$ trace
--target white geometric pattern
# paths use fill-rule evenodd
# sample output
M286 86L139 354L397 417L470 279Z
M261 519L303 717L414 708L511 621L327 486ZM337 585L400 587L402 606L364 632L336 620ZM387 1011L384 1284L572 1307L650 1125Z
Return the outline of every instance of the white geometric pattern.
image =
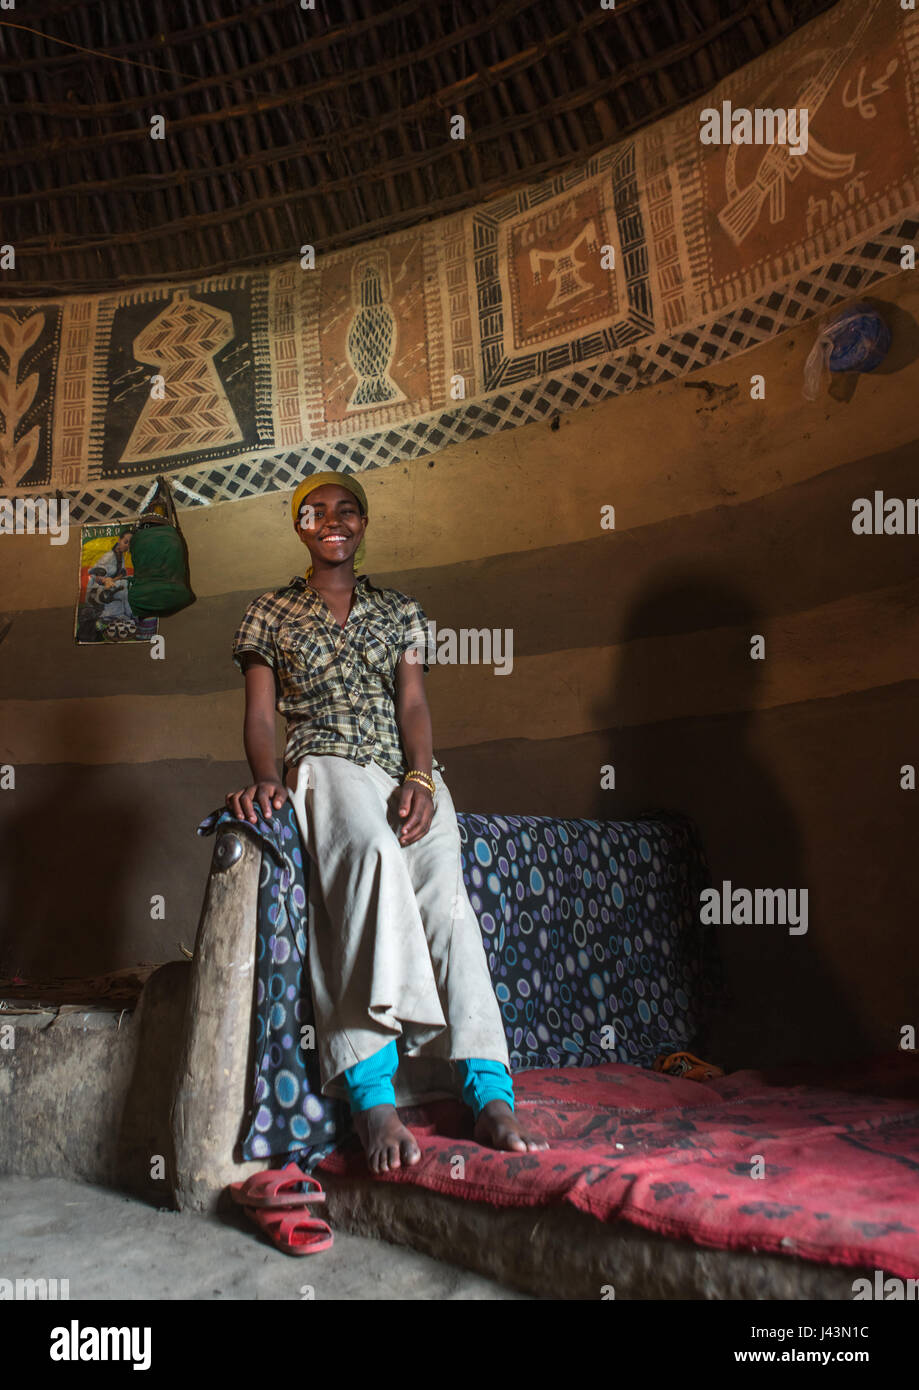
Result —
M831 262L798 275L755 300L667 338L642 339L617 357L542 378L541 382L510 390L394 428L386 426L374 435L308 446L294 452L260 454L168 472L178 507L207 505L292 489L303 477L318 471L361 472L419 458L450 445L536 421L683 375L747 350L807 321L839 302L861 294L869 285L900 272L901 246L915 242L919 229L919 215L898 222L835 256ZM76 524L131 519L150 490L149 478L69 492L58 490L56 496L70 498L70 519Z

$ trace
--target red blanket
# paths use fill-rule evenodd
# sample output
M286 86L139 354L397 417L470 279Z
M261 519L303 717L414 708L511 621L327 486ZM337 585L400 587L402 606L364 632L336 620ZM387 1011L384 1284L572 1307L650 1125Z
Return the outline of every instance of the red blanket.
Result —
M473 1141L471 1112L458 1101L442 1101L400 1112L424 1150L420 1164L377 1177L380 1182L416 1184L460 1199L522 1207L568 1202L603 1221L618 1219L715 1248L775 1251L827 1263L868 1267L906 1278L919 1276L919 1055L899 1052L846 1068L786 1068L779 1072L740 1072L706 1083L677 1079L625 1064L524 1072L515 1077L516 1113L551 1142L549 1151L520 1154L496 1152ZM319 1165L326 1172L367 1177L366 1163L356 1139Z

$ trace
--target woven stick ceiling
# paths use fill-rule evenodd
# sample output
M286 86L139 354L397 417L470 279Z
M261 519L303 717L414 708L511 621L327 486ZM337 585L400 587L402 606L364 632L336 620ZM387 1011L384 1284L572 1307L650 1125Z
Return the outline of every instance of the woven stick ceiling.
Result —
M464 208L565 167L693 99L827 8L832 0L622 0L610 11L597 0L497 0L469 2L342 0L305 9L293 0L214 5L211 0L126 0L92 6L77 0L40 1L0 12L0 91L7 116L1 159L0 242L15 246L16 267L0 276L0 297L29 299L189 278L294 258L307 243L320 254ZM465 139L450 139L451 117L465 119ZM152 138L155 117L163 117L163 139Z

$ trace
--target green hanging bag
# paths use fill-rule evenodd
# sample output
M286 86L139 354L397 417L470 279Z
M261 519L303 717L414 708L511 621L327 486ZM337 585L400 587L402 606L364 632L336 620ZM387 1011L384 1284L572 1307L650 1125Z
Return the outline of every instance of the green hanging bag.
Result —
M187 547L178 525L175 505L167 479L161 476L157 481L157 489L152 500L141 514L133 533L130 548L134 572L128 580L128 599L131 609L138 618L169 616L180 611L197 600L191 588Z

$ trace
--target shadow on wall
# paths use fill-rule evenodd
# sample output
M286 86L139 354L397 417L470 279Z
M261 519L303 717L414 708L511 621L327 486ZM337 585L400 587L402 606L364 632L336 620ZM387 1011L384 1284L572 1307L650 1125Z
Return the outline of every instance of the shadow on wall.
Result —
M117 792L105 765L60 763L16 767L16 789L4 792L0 801L0 975L85 976L104 972L132 962L130 949L125 949L130 924L137 913L137 881L143 881L144 843L155 828L139 800L132 802ZM63 746L79 749L79 732L59 727L48 731L50 747L58 746L61 733L70 738Z
M712 1031L712 1060L734 1069L798 1061L852 1058L871 1050L832 967L832 924L821 911L820 875L830 871L825 863L809 873L806 858L807 786L784 788L756 750L757 697L764 664L750 658L749 637L763 631L763 617L735 583L696 572L660 576L628 613L622 635L623 656L615 687L598 717L611 732L606 760L616 768L616 790L603 793L603 818L629 818L659 806L686 812L698 825L708 857L713 887L729 879L733 888L808 889L808 932L793 936L782 923L721 925L717 928L729 998ZM841 839L838 872L846 873L845 845ZM736 635L739 646L731 651L724 638Z

